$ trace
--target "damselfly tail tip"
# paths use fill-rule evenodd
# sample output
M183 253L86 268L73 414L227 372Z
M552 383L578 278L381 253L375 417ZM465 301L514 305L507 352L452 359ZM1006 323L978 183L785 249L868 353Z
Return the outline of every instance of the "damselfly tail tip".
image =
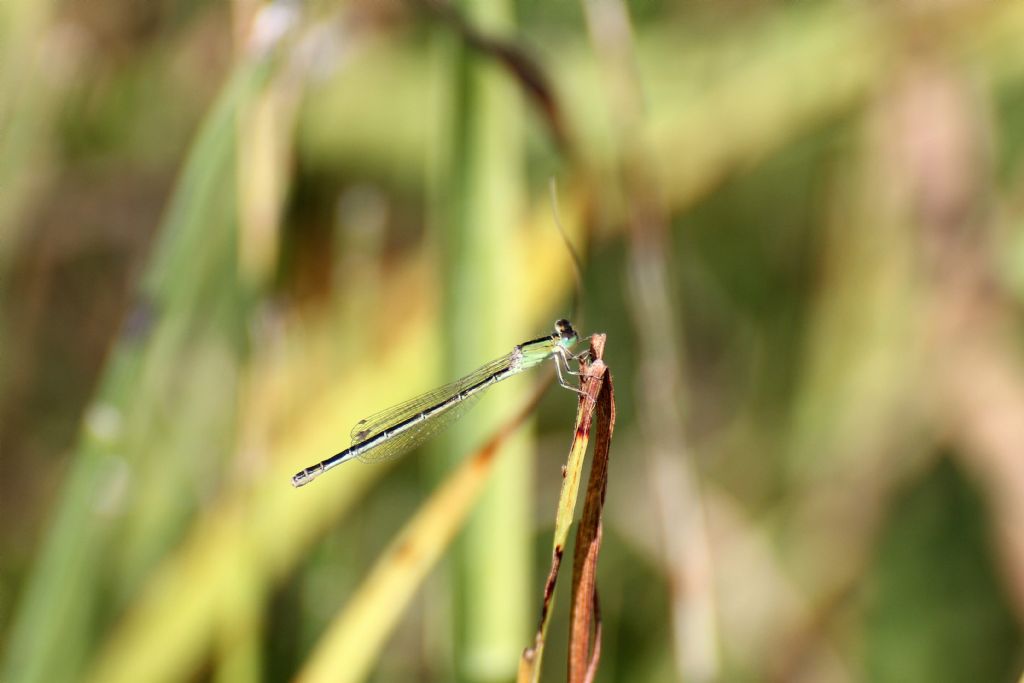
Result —
M296 488L303 486L311 481L323 471L322 466L318 466L305 469L295 474L292 478L292 485Z

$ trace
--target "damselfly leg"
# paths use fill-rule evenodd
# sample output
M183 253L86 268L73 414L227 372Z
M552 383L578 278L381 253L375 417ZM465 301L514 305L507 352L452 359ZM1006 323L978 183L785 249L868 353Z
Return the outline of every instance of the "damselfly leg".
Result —
M563 348L553 353L552 357L555 364L557 377L560 386L575 392L583 396L587 396L586 392L568 383L565 379L562 374L564 363L565 372L572 375L579 375L579 372L574 372L569 369L568 361L569 355L567 351Z

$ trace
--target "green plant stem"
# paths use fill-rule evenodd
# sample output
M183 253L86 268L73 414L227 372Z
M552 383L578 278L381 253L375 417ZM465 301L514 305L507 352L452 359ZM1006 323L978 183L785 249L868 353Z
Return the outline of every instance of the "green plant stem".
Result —
M520 221L522 189L521 122L515 84L494 61L474 53L455 36L449 35L454 98L448 116L442 193L445 214L440 225L443 252L446 348L448 369L453 376L466 370L466 358L478 358L501 347L522 334L519 290L513 276L520 271L509 237ZM523 636L527 632L531 557L531 463L528 430L511 438L498 455L494 475L458 546L454 568L460 602L455 607L457 678L468 681L506 680L514 674ZM526 384L503 387L501 401L486 401L470 421L464 421L449 434L447 451L460 457L473 449L524 396ZM483 31L499 31L512 24L512 3L474 0L460 5L467 19Z

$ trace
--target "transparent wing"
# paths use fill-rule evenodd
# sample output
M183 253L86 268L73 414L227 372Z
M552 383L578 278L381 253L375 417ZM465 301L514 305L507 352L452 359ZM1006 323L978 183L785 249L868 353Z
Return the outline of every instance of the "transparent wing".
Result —
M356 423L351 432L352 445L356 445L404 421L484 380L491 375L508 368L511 362L511 352L484 365L458 380L420 395L365 418ZM461 414L460 407L472 399L468 399L416 427L426 426L437 420L444 420L452 411ZM419 429L413 428L391 439L389 443Z
M357 456L359 460L365 463L375 463L382 462L396 458L419 445L446 428L457 420L476 404L483 392L468 397L460 402L453 405L443 412L413 426L407 430L390 438L379 445Z

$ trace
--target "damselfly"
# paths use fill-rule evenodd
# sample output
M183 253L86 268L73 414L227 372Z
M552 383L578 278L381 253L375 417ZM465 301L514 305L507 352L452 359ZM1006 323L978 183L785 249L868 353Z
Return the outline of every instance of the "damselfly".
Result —
M352 430L350 447L292 476L293 487L302 486L329 469L354 458L367 462L386 460L404 453L460 416L486 389L518 373L552 359L560 385L577 393L584 393L566 381L562 373L577 374L570 369L569 362L581 356L571 354L573 347L581 341L568 320L561 319L556 322L553 334L519 344L508 354L482 366L461 379L360 420Z

